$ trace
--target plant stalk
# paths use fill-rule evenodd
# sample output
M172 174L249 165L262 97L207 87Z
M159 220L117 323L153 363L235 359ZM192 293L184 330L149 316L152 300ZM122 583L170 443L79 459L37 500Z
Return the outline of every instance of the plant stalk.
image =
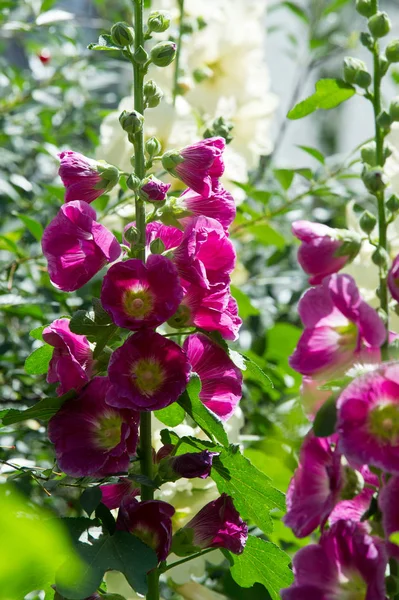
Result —
M178 82L179 76L180 60L182 44L183 33L184 27L184 0L178 0L179 10L180 12L179 29L174 69L173 97L173 105L175 105L178 92Z

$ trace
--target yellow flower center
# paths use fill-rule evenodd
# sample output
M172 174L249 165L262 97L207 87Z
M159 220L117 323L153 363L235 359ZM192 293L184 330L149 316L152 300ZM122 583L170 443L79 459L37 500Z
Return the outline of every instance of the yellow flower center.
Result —
M136 386L143 395L151 396L159 390L165 378L165 374L163 368L156 359L143 359L138 361L133 365L131 373L132 373L132 378Z
M371 411L369 417L369 430L371 434L377 437L382 441L394 445L399 444L399 404L387 403L386 404L378 406Z
M345 350L350 349L355 349L357 344L358 331L356 325L350 321L347 325L334 328L340 336L339 345L345 349Z
M122 303L125 311L129 316L139 320L143 319L151 313L154 303L154 297L148 289L140 288L133 288L125 291L122 299Z
M123 422L122 418L118 413L112 412L108 412L100 418L96 425L95 437L98 444L102 449L110 450L119 444L121 440L121 427Z

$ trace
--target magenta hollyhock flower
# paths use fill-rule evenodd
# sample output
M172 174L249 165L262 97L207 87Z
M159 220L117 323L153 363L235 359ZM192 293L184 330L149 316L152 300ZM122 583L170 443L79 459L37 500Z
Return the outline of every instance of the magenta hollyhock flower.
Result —
M210 476L214 456L216 456L220 453L211 452L207 450L195 453L188 453L166 459L168 464L176 476L189 479L198 477L204 479Z
M334 229L322 224L302 220L293 222L292 227L292 232L302 243L298 251L298 262L305 272L310 275L309 283L313 285L321 283L324 277L337 272L355 257L359 250L361 242L360 237L352 232ZM348 253L342 256L336 256L337 251L344 245L345 242L348 248ZM349 240L349 236L353 247L350 247Z
M360 377L349 384L339 397L337 403L338 418L337 427L340 448L347 458L355 464L368 464L399 475L399 364L394 364L382 365L380 369Z
M113 386L107 396L107 403L115 407L135 409L141 411L149 411L161 409L171 404L183 393L188 383L191 369L187 356L177 344L165 337L150 330L143 329L128 338L121 347L115 350L111 357L108 369L109 378Z
M139 189L140 196L145 200L151 202L163 202L167 197L167 193L172 184L168 183L165 183L158 179L152 175L151 175L143 181Z
M306 537L319 526L323 526L327 520L329 515L338 501L343 484L341 461L341 455L337 450L332 448L330 438L318 438L310 434L305 440L301 448L299 464L291 481L286 495L287 513L284 519L285 524L292 529L297 538Z
M235 508L231 497L223 493L219 498L205 505L184 527L181 531L192 530L193 537L191 542L194 546L202 549L209 548L224 548L236 554L242 554L248 537L248 528Z
M86 202L76 200L63 205L57 215L45 229L42 240L42 246L43 252L48 262L48 270L51 281L54 285L64 291L74 291L80 288L108 263L114 261L120 256L121 250L120 246L114 235L103 226L95 221L96 213Z
M103 162L98 162L88 158L77 152L69 151L64 151L59 154L60 162L59 174L66 189L65 198L65 202L80 200L89 203L93 201L105 192L110 190L115 186L119 179L119 171L116 167Z
M399 476L394 474L383 487L380 492L378 499L379 507L382 513L382 522L387 541L391 534L399 531L399 508L398 504L399 492ZM387 549L391 557L399 559L399 546L388 541L387 542Z
M377 349L385 342L386 334L384 323L375 310L362 300L355 282L351 276L344 274L335 274L324 279L322 285L307 290L299 302L298 311L305 327L296 349L289 359L290 366L301 374L308 376L321 375L326 376L326 372L333 375L341 369L349 367L365 348Z
M69 326L69 319L63 318L54 321L43 330L43 340L48 344L54 347L53 354L49 366L47 377L47 383L60 383L57 389L57 394L62 395L72 389L78 391L90 380L92 372L93 362L92 354L88 340L85 336L76 334L71 332Z
M387 557L383 541L379 538L370 536L362 525L354 522L341 520L334 524L329 531L324 533L318 545L312 544L299 550L293 558L293 567L295 578L294 583L288 588L281 590L282 600L337 600L361 598L367 600L386 600L385 585L385 571L387 563Z
M161 239L164 244L166 250L171 250L179 246L183 238L183 231L177 228L172 226L164 225L162 223L154 221L147 224L146 227L146 244L149 249L151 242L158 238Z
M340 520L352 521L360 523L362 517L366 512L369 509L372 498L376 490L371 488L365 488L352 499L342 500L334 507L328 518L329 525L331 525ZM365 527L369 528L369 524L365 523Z
M182 193L179 199L184 207L194 216L202 216L210 217L218 221L226 229L231 225L236 215L236 210L234 198L222 185L215 177L212 181L212 191L208 199L189 188ZM183 219L184 224L187 219Z
M388 273L388 284L390 292L393 298L399 303L399 254L394 260L390 269Z
M187 337L183 345L184 350L191 364L192 370L198 374L201 382L201 389L199 397L205 406L223 420L227 420L233 413L242 395L242 374L239 368L235 366L224 350L219 345L212 341L205 334L195 334Z
M176 177L180 179L190 188L205 198L209 198L212 190L212 178L220 177L224 171L223 152L225 148L225 140L221 137L214 137L202 140L179 151L172 150L164 154L162 160L163 167Z
M134 486L134 482L125 477L121 477L117 483L101 485L100 488L102 495L101 502L111 510L114 509L119 508L122 502L125 498L134 497L140 494L140 489Z
M173 316L182 300L183 290L180 284L176 267L170 259L160 255L150 255L145 265L141 260L132 259L114 264L108 271L103 281L101 296L101 301L104 308L112 317L113 321L119 326L128 329L135 330L145 327L155 328Z
M159 561L165 560L169 554L172 538L172 523L171 519L175 512L174 506L162 501L154 500L139 502L133 498L125 498L120 507L116 524L117 529L128 531L139 538L156 552Z
M110 388L110 383L107 377L95 377L80 393L77 397L66 401L59 411L50 419L48 427L48 434L50 441L54 444L57 461L61 470L73 477L102 477L127 471L130 463L130 457L134 455L137 447L139 414L131 410L121 410L110 406L105 402L105 398Z
M174 260L181 278L187 282L208 289L214 284L227 283L229 279L229 275L234 269L236 257L235 250L222 225L214 219L202 216L193 218L187 220L187 224L180 244L173 253Z

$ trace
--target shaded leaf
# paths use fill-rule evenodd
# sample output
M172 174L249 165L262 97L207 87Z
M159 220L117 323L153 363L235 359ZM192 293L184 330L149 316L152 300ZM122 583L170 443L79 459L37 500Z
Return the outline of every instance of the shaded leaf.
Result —
M251 316L255 316L260 314L260 312L257 308L253 306L249 297L241 290L235 286L231 285L231 291L232 295L235 299L237 301L239 312L240 317L244 320Z
M17 213L15 214L24 224L37 241L40 242L42 238L43 232L43 227L39 222L28 216Z
M95 510L101 502L102 498L102 494L101 489L97 486L89 487L85 489L80 497L80 503L83 509L88 515L90 517Z
M290 187L292 183L295 173L295 171L290 169L274 169L273 173L278 181L285 191L287 191Z
M300 145L296 146L301 149L305 152L310 155L322 164L325 164L325 159L324 155L320 151L315 148L307 146Z
M327 437L333 434L335 430L337 420L337 416L336 399L334 395L321 406L317 413L313 424L313 428L314 434L318 437Z
M26 410L9 409L6 414L2 419L2 425L8 425L30 419L37 419L43 421L48 421L61 407L65 402L75 396L75 390L71 390L62 396L52 398L52 397L45 398Z

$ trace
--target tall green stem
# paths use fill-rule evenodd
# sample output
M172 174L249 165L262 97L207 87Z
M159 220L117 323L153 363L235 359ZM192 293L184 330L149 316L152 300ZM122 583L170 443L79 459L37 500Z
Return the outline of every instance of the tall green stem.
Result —
M173 96L173 104L175 104L178 93L178 83L179 75L180 61L182 42L183 33L184 27L184 0L178 0L179 9L180 13L179 27L179 31L177 45L175 61L174 68L174 73Z
M378 117L381 112L381 85L382 75L378 41L375 41L373 51L374 73L374 89L373 100L375 127L376 155L378 166L383 167L385 162L384 153L384 133L378 123ZM389 324L387 278L387 270L385 266L380 266L379 279L379 290L380 306L386 317L387 338L383 346L381 347L382 359L386 361L389 357L388 352L388 342ZM376 193L378 213L379 246L385 251L387 251L387 223L385 205L385 197L384 190ZM376 10L378 9L378 2L375 2Z
M142 412L140 416L140 451L141 473L152 480L153 470L151 416L151 412ZM145 70L143 65L133 59L132 61L134 74L134 107L140 114L144 114L144 80ZM136 226L138 233L138 244L140 248L139 258L145 262L146 224L146 219L144 203L136 193L135 200ZM143 129L134 135L134 148L135 152L134 159L136 176L142 180L145 176L144 133ZM143 12L143 0L134 0L134 8L135 40L134 45L135 53L144 47ZM159 600L159 569L155 569L147 575L148 587L147 600ZM141 485L141 497L142 501L153 499L153 491L151 487Z

